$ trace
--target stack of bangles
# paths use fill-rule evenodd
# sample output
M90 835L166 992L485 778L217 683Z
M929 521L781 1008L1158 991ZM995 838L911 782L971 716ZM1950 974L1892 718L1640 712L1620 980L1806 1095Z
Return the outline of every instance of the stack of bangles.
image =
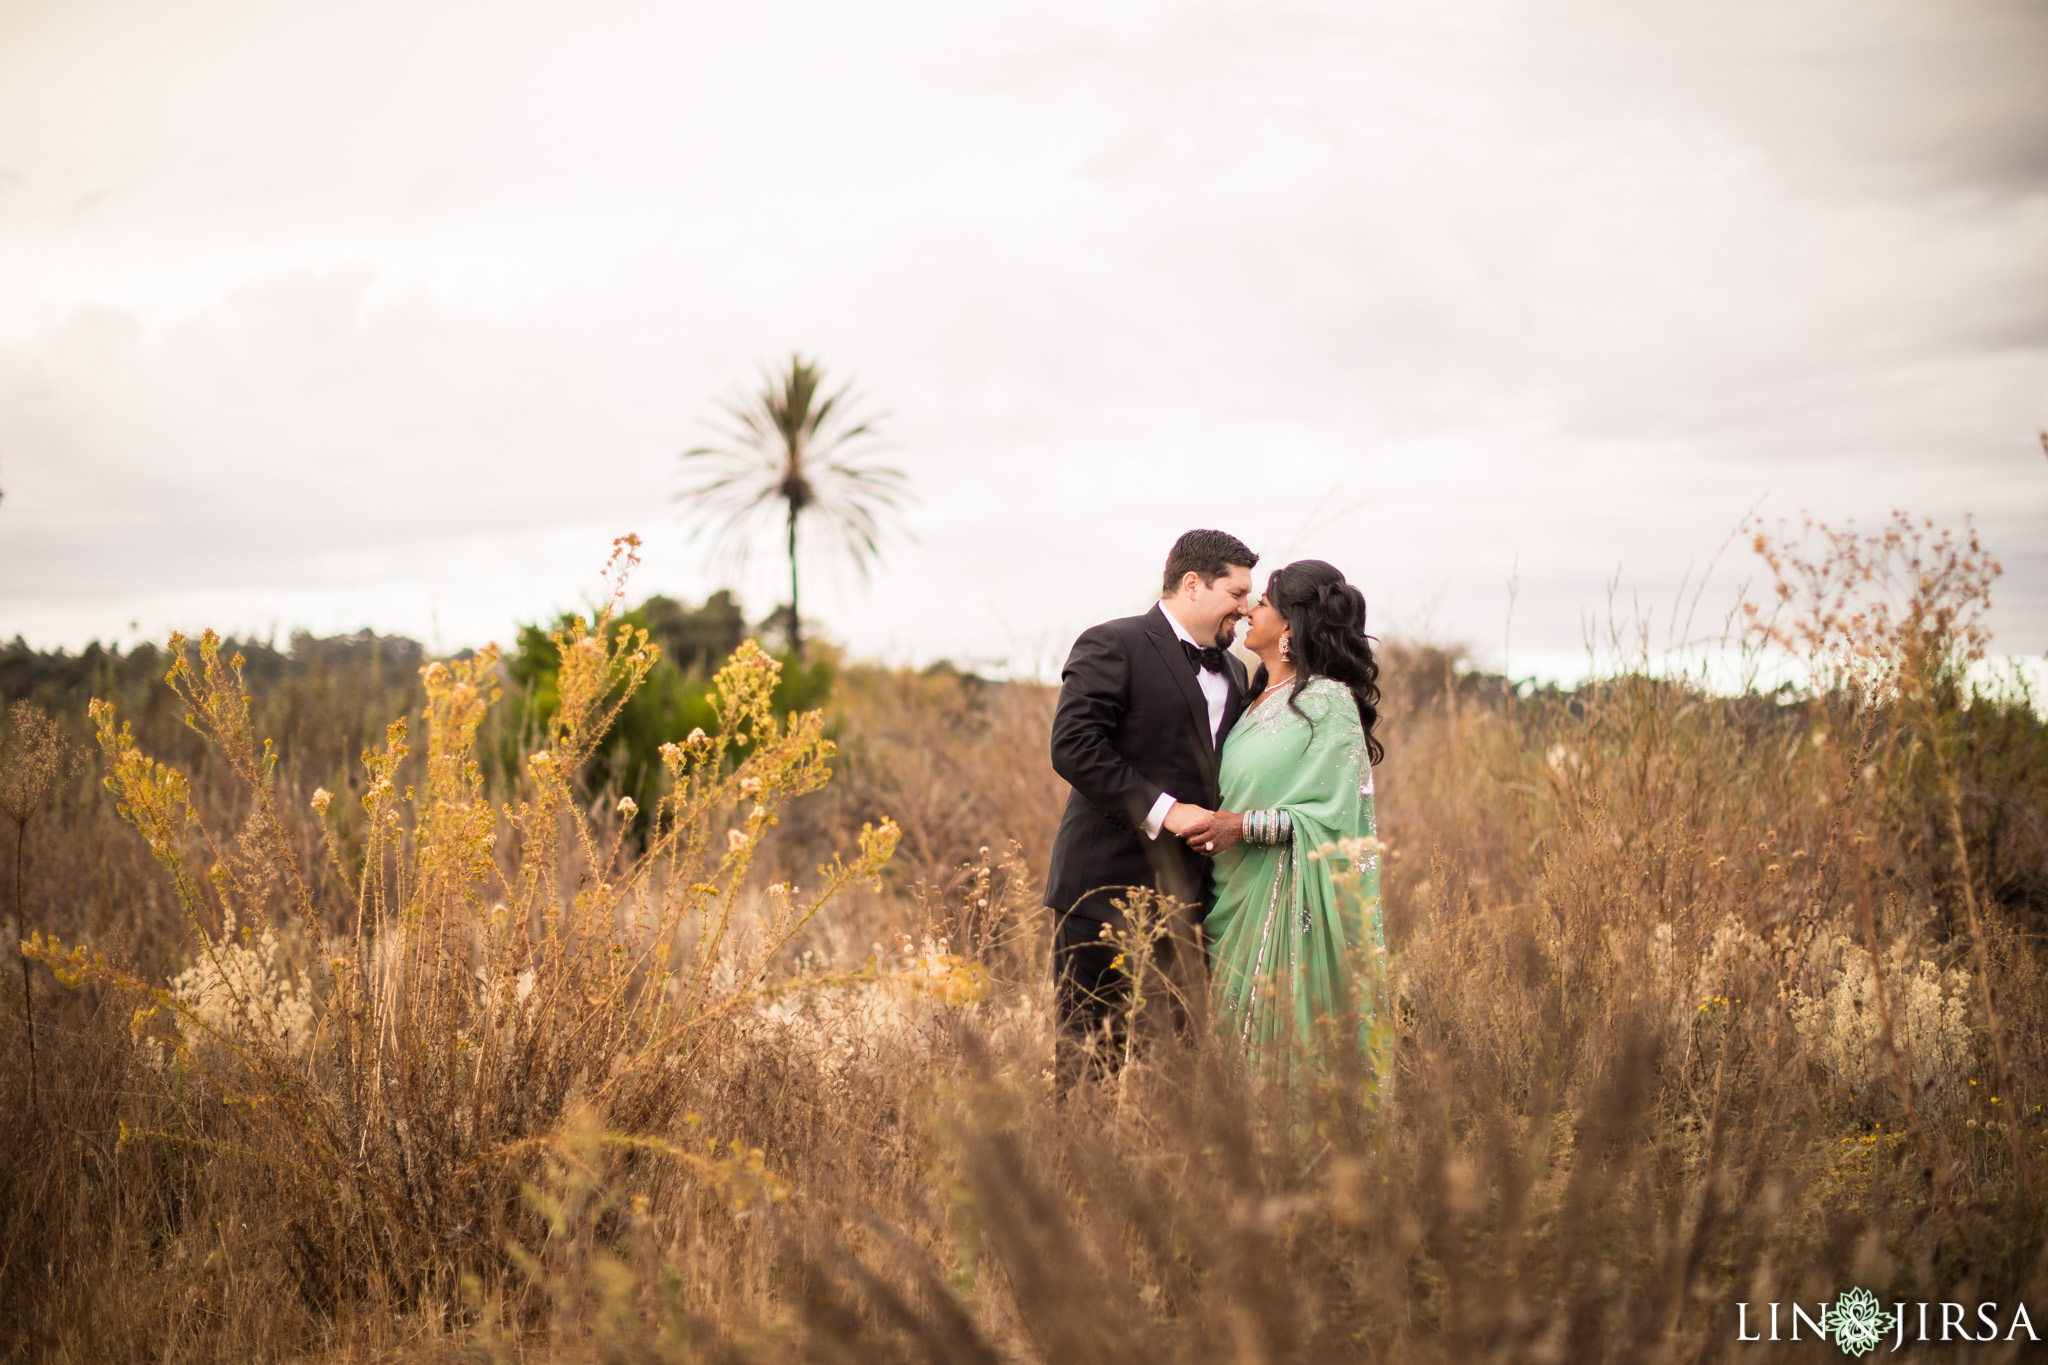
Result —
M1243 837L1247 843L1266 846L1278 845L1292 842L1292 819L1284 809L1265 809L1246 812L1243 817Z

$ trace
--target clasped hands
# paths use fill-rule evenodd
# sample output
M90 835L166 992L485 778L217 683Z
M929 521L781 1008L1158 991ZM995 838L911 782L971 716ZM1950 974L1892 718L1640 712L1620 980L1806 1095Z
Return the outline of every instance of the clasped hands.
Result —
M1165 831L1184 840L1195 852L1211 857L1243 839L1243 815L1225 810L1212 811L1190 803L1176 803L1165 816L1162 826Z

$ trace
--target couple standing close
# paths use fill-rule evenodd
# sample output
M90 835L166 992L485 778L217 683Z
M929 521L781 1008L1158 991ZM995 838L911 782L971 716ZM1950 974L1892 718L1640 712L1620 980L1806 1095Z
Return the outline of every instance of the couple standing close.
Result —
M1197 529L1180 536L1167 557L1160 601L1143 615L1101 623L1079 637L1065 665L1051 741L1053 767L1072 789L1055 841L1045 899L1053 912L1059 1079L1063 1089L1119 1052L1131 1000L1117 902L1146 887L1174 903L1156 953L1185 1020L1189 997L1206 989L1209 1016L1224 1042L1257 1063L1318 1046L1332 1025L1369 1027L1377 995L1366 984L1383 951L1372 791L1378 689L1362 594L1327 562L1300 560L1270 574L1263 595L1253 593L1256 556L1233 535ZM1252 676L1228 649L1240 621L1248 622L1240 643L1261 661Z

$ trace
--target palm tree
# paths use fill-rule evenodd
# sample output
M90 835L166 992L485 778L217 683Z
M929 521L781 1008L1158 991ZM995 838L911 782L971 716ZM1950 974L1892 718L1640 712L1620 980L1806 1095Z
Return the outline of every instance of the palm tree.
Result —
M681 456L691 480L677 498L689 506L691 521L712 535L714 552L740 566L768 527L780 522L785 536L791 587L789 634L791 651L800 662L803 656L798 600L798 525L820 524L865 576L876 553L881 520L898 507L906 479L901 471L865 461L878 435L873 422L853 416L850 383L828 394L820 366L793 354L785 371L764 371L760 385L724 403L718 443L690 449Z

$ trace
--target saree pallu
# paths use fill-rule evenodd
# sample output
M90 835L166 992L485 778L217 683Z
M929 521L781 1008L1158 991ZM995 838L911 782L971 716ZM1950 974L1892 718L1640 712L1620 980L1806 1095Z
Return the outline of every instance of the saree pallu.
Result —
M1276 845L1240 843L1216 856L1215 904L1203 923L1210 943L1215 1020L1226 1048L1239 1049L1254 1076L1292 1076L1304 1060L1321 1072L1347 1052L1372 1077L1382 1076L1389 1032L1371 764L1356 706L1348 687L1319 677L1306 684L1294 709L1284 688L1246 714L1228 735L1222 754L1221 805L1232 812L1283 811L1288 817L1292 835Z

